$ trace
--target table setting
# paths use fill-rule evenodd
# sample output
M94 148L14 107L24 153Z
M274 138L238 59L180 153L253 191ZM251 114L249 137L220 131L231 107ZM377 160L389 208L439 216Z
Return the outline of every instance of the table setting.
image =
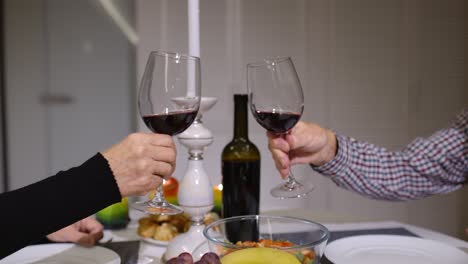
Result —
M402 260L398 263L468 263L468 242L459 239L436 231L404 223L393 221L365 221L353 222L353 217L346 217L328 212L308 212L299 214L297 210L284 210L262 212L262 216L266 215L275 216L279 214L301 217L300 219L311 218L320 223L329 230L330 236L325 247L322 257L318 263L324 264L337 263L393 263L398 256L412 256L406 260ZM125 229L105 230L103 238L97 246L90 248L85 248L69 243L54 243L29 246L1 260L0 263L101 263L108 264L121 263L125 264L144 263L162 264L162 258L168 246L149 243L137 235L138 219L145 216L131 209L129 214L134 218ZM190 254L200 257L211 249L206 241ZM294 241L295 236L301 236L301 234L287 230L285 236ZM322 220L330 221L330 218L334 218L335 222L322 222ZM363 260L361 253L367 256L369 260ZM351 257L360 257L358 262ZM377 252L373 255L369 255L369 252ZM344 256L350 259L340 259ZM441 262L439 258L443 258Z
M336 221L341 223L322 223L329 231L329 238L323 250L321 258L312 263L328 264L335 263L394 263L395 259L402 258L399 263L442 263L468 263L468 242L431 230L399 222L393 221L351 222L342 222L343 219L337 216ZM142 244L141 254L155 257L155 261L161 261L165 248L146 244ZM288 227L283 235L290 241L299 241L304 238L304 232L293 232ZM194 259L213 249L205 241L192 252ZM369 256L369 252L376 252L375 256ZM266 212L260 216L270 215L270 212ZM151 250L159 252L152 256ZM294 215L293 209L288 215ZM362 258L363 255L371 259ZM320 220L320 216L315 218Z

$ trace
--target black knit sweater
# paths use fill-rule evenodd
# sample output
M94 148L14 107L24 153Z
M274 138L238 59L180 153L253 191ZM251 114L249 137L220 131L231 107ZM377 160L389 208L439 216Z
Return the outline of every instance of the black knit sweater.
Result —
M101 209L121 200L121 196L117 184L106 159L98 153L81 165L65 171L61 171L55 175L38 182L16 190L0 194L0 208L1 212L0 221L0 259L30 244L37 242L47 235L64 227L95 213Z

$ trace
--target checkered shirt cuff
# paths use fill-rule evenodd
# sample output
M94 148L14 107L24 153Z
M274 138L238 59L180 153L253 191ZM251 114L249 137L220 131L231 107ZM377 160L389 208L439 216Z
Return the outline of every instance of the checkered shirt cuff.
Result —
M344 170L347 168L347 164L349 157L349 149L350 139L344 136L336 134L337 144L337 153L334 159L321 166L311 166L313 169L321 174L332 177L338 177L338 175L342 175Z

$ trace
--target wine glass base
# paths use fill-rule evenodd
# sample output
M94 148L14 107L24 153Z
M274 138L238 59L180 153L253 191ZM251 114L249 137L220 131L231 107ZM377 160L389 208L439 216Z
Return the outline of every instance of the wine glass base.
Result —
M133 203L132 207L138 210L148 214L161 215L175 215L183 213L182 209L169 203L165 201L160 202L156 202L149 200L150 201L145 201Z
M305 197L313 191L315 187L312 183L303 184L296 181L295 180L294 184L288 185L290 184L284 183L284 182L276 186L275 188L271 189L270 193L273 197L281 199L288 199Z

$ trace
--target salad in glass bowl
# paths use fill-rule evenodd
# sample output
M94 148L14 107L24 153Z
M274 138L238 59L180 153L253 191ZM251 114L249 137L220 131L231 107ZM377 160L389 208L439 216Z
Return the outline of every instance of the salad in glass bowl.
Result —
M324 226L315 222L303 219L281 216L251 215L220 219L208 225L204 231L204 235L207 239L210 251L215 253L220 257L222 264L252 263L261 264L265 263L274 264L309 264L318 263L323 254L325 247L330 235L328 229Z

